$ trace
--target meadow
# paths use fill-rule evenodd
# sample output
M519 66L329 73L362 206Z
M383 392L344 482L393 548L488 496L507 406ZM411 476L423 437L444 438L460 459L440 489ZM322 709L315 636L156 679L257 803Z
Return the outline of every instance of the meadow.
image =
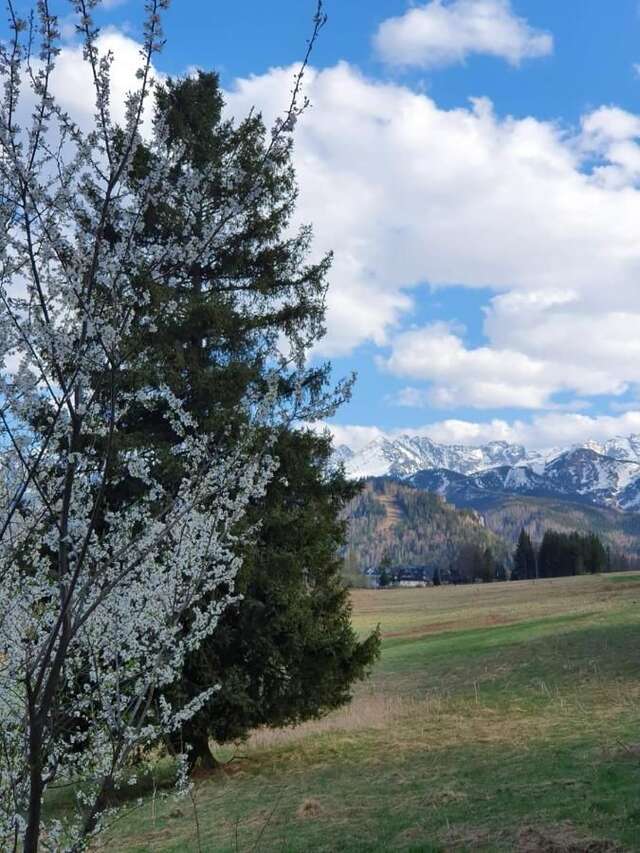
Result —
M198 778L191 798L162 797L163 768L142 788L143 800L126 811L96 849L126 853L212 851L502 851L575 853L640 849L640 575L609 575L482 586L353 592L354 623L362 633L380 623L384 638L382 656L370 680L357 689L353 704L329 717L291 730L258 732L246 743L220 753L227 763L223 771Z

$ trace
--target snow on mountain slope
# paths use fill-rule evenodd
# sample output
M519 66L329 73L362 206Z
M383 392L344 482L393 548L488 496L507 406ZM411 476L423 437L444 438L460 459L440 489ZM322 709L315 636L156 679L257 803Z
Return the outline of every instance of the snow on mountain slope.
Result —
M640 476L640 463L621 460L598 453L591 449L582 447L567 451L549 463L545 469L545 479L554 485L560 493L572 495L589 496L596 503L607 505L615 504L617 495Z
M640 435L631 435L627 437L616 437L603 442L592 441L588 441L581 445L576 445L576 448L583 447L594 451L602 455L621 460L640 462Z
M496 441L480 447L472 447L460 445L442 445L424 437L402 436L396 439L378 438L344 460L347 473L352 477L393 476L403 478L422 470L442 468L464 474L468 474L494 467L532 463L539 458L539 454L528 455L522 446Z
M589 441L579 446L542 452L529 452L522 446L499 441L476 447L439 444L425 437L403 436L395 439L379 438L355 453L344 446L336 450L336 459L343 462L348 475L362 478L387 476L409 480L419 487L452 499L470 500L485 493L498 493L543 496L553 495L564 498L627 510L640 510L640 434L601 442Z

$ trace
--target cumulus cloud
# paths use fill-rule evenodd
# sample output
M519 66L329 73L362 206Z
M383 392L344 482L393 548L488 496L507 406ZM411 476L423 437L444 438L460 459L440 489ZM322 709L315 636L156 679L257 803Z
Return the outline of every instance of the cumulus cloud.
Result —
M294 156L301 189L296 222L313 222L317 257L332 248L336 254L328 298L328 335L321 347L324 355L347 354L366 341L390 348L382 366L416 385L402 391L404 405L550 407L558 390L568 395L619 394L639 381L640 349L635 333L640 315L640 193L636 158L640 117L611 106L588 113L575 133L549 122L496 116L488 99L476 99L466 108L443 110L430 98L407 87L369 80L345 62L323 71L308 70L305 90L314 105L299 122ZM498 294L486 308L484 347L468 347L460 330L429 325L420 330L403 330L417 299L415 287L426 282L433 286L490 287ZM228 112L241 118L256 104L269 123L287 107L294 67L239 80L228 93ZM54 81L64 107L89 121L94 105L79 47L64 46ZM114 50L114 106L122 102L139 61L137 42L111 29L101 36L101 48Z
M451 408L461 404L482 408L510 406L536 409L544 406L552 390L545 376L545 363L533 360L516 351L504 351L487 347L466 348L461 338L445 324L440 323L400 334L394 339L391 355L382 362L387 370L399 376L427 380L435 384L426 398L431 404ZM409 401L405 392L405 406Z
M83 48L76 31L77 15L71 14L61 21L63 43L57 55L50 83L52 92L59 106L68 113L80 128L86 131L94 127L96 107L94 82L90 66L83 58ZM125 122L127 94L140 89L140 82L135 75L142 63L141 44L115 27L107 26L102 29L96 41L96 47L100 57L112 56L110 68L111 94L109 107L113 121L121 124ZM34 95L25 78L19 107L22 126L28 126L34 101ZM153 83L164 80L166 76L152 64L149 76ZM144 119L147 129L150 129L152 97L147 102ZM35 59L33 64L38 65L39 60Z
M374 40L377 53L387 63L398 66L435 67L463 62L471 54L484 54L502 58L515 66L525 59L545 56L553 52L553 37L548 33L535 29L524 19L515 15L508 0L455 0L446 4L439 0L434 0L426 5L409 9L404 15L386 20L380 25Z
M339 447L345 445L355 451L360 449L376 439L384 438L386 434L383 430L377 427L350 425L344 425L332 424L327 426L333 437L334 447ZM324 425L313 424L311 428L318 429L323 429Z
M494 309L486 326L495 326L494 345L467 348L461 337L446 324L439 323L401 333L393 339L390 357L379 360L384 369L398 376L429 381L431 385L428 392L408 387L400 393L397 402L403 405L432 405L447 408L466 406L484 409L509 407L527 409L554 408L553 395L562 392L590 395L620 395L628 390L628 382L640 379L640 343L633 335L638 319L624 314L604 316L601 337L593 341L588 353L576 355L576 341L587 341L592 329L592 318L577 316L533 316L510 311L519 300L494 300Z
M636 184L635 149L640 117L610 106L588 113L576 133L534 118L498 117L487 99L475 99L468 108L443 110L431 98L402 86L371 81L344 63L321 72L310 71L306 86L314 106L299 123L295 158L301 189L298 218L314 223L318 251L333 248L336 258L328 300L328 335L322 347L326 355L346 354L367 340L392 348L382 364L396 375L429 383L426 387L405 389L401 403L535 408L554 406L553 395L618 395L640 380L640 355L636 332L640 315L640 192ZM426 281L433 286L491 287L498 293L487 308L484 347L469 348L456 330L428 326L421 330L401 331L417 298L411 288ZM239 81L229 96L230 111L242 114L253 102L262 106L269 121L285 105L293 69L275 69L265 75Z
M604 161L593 169L593 176L602 186L614 189L637 184L640 179L640 146L638 142L640 135L640 117L629 113L619 108L610 106L599 108L582 119L582 146L586 154Z

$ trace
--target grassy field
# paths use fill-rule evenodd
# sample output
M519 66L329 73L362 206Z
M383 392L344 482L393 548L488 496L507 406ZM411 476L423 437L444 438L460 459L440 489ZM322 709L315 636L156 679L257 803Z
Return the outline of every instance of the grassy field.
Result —
M640 574L450 588L354 592L354 623L363 633L380 622L384 635L383 656L370 681L359 688L352 706L324 720L284 732L262 732L225 754L230 761L224 772L197 782L192 800L152 797L120 819L101 848L114 851L372 851L575 851L640 850Z

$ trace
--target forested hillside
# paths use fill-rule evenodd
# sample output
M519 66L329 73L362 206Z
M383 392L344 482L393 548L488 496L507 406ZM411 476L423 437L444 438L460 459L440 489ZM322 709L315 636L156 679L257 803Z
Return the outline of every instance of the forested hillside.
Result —
M633 558L640 555L640 514L621 512L617 510L571 503L554 499L506 496L488 499L477 508L484 519L486 526L498 536L511 544L516 542L520 531L524 526L534 542L540 542L546 530L551 529L564 533L596 533L612 551Z
M495 496L482 500L476 509L457 508L439 496L394 479L374 478L366 481L363 491L350 504L347 512L348 534L346 553L346 570L351 579L364 571L377 568L385 557L393 568L427 567L433 571L437 567L446 572L457 558L464 545L478 545L482 550L489 547L497 561L509 564L521 530L526 529L534 543L539 544L548 529L563 533L597 534L610 552L612 563L620 569L634 565L640 556L640 515L553 499L509 496Z
M510 549L502 539L487 529L480 515L474 511L456 509L437 496L396 481L385 479L368 480L363 490L349 505L347 516L349 529L348 533L346 559L350 568L364 571L377 568L384 558L388 558L392 567L409 567L420 566L447 570L463 545L472 544L485 548L489 547L498 558L503 559Z

